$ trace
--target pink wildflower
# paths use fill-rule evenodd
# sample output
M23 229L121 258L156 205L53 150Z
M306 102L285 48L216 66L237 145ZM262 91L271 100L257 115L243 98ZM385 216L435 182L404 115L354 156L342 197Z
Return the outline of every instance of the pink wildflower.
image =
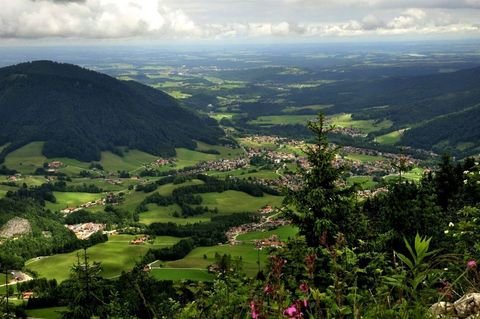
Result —
M467 268L470 269L476 269L477 265L477 262L474 260L469 260L467 263Z
M273 289L271 285L267 284L264 288L264 290L263 290L265 294L269 295L273 293Z
M307 283L306 282L302 282L304 283L301 283L299 287L300 291L304 292L302 293L307 293L309 291L309 287Z
M250 306L251 314L252 319L259 319L259 315L256 309L256 305L254 301L253 300L250 302Z
M298 309L296 304L292 304L291 306L284 310L283 315L291 319L297 319L302 317L303 315L299 309Z

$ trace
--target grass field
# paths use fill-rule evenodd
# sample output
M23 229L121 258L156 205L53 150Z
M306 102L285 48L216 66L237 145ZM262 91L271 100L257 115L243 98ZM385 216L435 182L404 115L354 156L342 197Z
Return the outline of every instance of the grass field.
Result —
M166 236L157 237L154 244L134 245L128 243L136 236L130 235L118 235L109 237L109 242L99 244L89 248L87 251L91 261L97 261L102 263L103 269L101 275L107 278L112 278L118 276L123 271L128 271L132 269L136 262L139 262L146 252L151 248L160 248L170 246L181 240L178 238ZM77 260L77 255L80 251L63 254L59 254L38 259L32 259L26 262L26 268L30 269L38 273L40 277L44 277L50 279L56 279L60 282L68 278L70 274L70 270L72 266Z
M257 257L260 259L260 266L264 268L268 252L264 250L258 251L253 244L241 244L239 245L222 245L210 247L200 247L196 248L192 251L184 258L176 261L166 262L166 266L170 268L205 268L209 265L215 262L215 252L221 255L225 254L230 255L233 257L241 257L242 259L243 271L249 275L252 276L256 274L258 270ZM203 258L205 254L207 258Z
M292 107L294 106L287 107L282 110L283 113L289 113L296 112L302 110L307 110L320 111L331 107L334 105L307 105L309 106L296 107Z
M357 129L365 134L379 130L391 127L392 122L386 120L378 123L372 120L356 120L352 119L352 114L342 113L343 114L338 114L327 117L328 123L340 128L350 128Z
M263 170L253 171L250 169L236 169L238 170L225 171L219 172L221 171L210 171L209 170L208 175L220 177L234 176L240 178L250 178L248 177L263 179L275 179L279 177L279 174L276 173L272 170Z
M263 197L255 197L242 192L229 190L221 193L209 193L201 194L203 201L201 206L208 206L210 209L217 208L221 214L229 214L239 212L254 212L267 205L270 205L274 207L280 207L284 198L280 196L274 196L265 194Z
M59 211L65 208L70 207L77 207L85 203L96 200L101 199L103 195L100 193L95 194L91 193L66 192L65 192L54 192L54 195L58 201L55 203L46 202L46 208L50 209L53 211Z
M228 119L232 119L234 115L239 114L237 113L216 113L214 114L208 115L218 121L220 121L224 118Z
M400 142L402 136L405 129L401 129L403 130L399 130L388 133L384 135L378 136L375 138L375 142L382 144L392 145L397 143Z
M47 162L47 158L42 155L42 151L44 142L32 142L14 151L6 156L5 160L5 164L8 168L17 170L23 174L33 173L37 168L42 167L45 162Z
M162 268L160 269L152 269L151 274L155 279L160 280L183 281L181 280L204 281L211 281L216 277L205 269L197 268L190 268L192 269L184 268Z
M382 156L376 156L372 155L360 154L350 153L345 156L345 158L354 161L358 161L364 163L373 163L371 162L386 160L386 158Z
M268 238L273 235L277 235L281 241L285 241L296 236L299 231L297 227L289 225L281 226L275 229L267 231L256 231L243 234L240 235L236 238L241 241L250 241Z
M106 171L115 172L120 170L133 171L139 169L143 166L141 165L150 164L160 157L137 150L129 150L128 152L124 152L124 156L122 157L119 156L110 152L101 152L101 160L100 162Z
M204 184L204 182L200 180L196 179L192 179L194 180L184 182L184 183L179 184L175 184L171 183L160 186L157 190L160 195L165 196L171 195L174 189L187 186Z
M424 168L417 167L407 172L402 173L402 178L409 180L419 182L422 177L424 172ZM391 181L399 179L399 174L391 174L384 177L385 180Z
M217 157L226 159L227 158L235 158L240 156L245 153L244 152L242 148L231 148L219 145L212 145L201 142L197 142L197 146L196 150L198 151L215 150L219 152L220 153Z
M354 184L359 184L359 186L363 189L372 189L376 187L377 183L373 181L373 177L369 176L352 176L347 178L347 184L350 186Z
M306 124L310 120L314 120L316 115L273 115L269 116L260 116L256 119L247 123L254 125L258 125L262 126L288 124L288 125L299 124Z
M53 308L49 308L35 309L27 310L27 314L29 318L44 319L61 319L62 317L61 312L65 311L68 309L65 307L51 307Z
M155 204L149 204L148 207L149 211L140 213L140 223L144 224L149 225L156 222L159 223L167 223L172 222L178 224L184 224L202 222L206 222L210 221L210 217L206 216L198 216L185 218L181 217L174 217L173 214L175 212L181 212L180 207L176 204L168 206L158 206Z
M180 169L185 167L192 166L202 161L210 161L215 160L219 158L219 156L214 154L208 154L204 153L183 148L177 148L176 151L177 154L176 157L177 160L175 169Z

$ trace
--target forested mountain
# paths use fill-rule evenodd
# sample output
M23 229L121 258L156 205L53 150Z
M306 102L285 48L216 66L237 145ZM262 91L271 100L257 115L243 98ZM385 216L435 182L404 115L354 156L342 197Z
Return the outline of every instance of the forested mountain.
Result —
M125 146L158 155L173 155L176 147L195 148L194 139L214 144L222 134L215 121L200 116L179 106L175 99L162 92L135 82L120 81L103 74L81 68L73 65L44 61L37 61L8 67L0 69L0 145L11 143L2 153L0 159L10 152L32 141L46 141L43 152L48 157L70 157L85 161L99 160L102 150L113 150L119 146Z
M480 67L460 70L454 72L415 76L395 76L378 79L356 81L352 80L339 81L326 85L314 88L301 89L290 98L299 105L306 104L330 104L335 106L325 109L326 113L334 114L343 112L352 113L354 119L392 120L393 126L387 130L378 132L378 136L389 131L408 128L404 135L400 144L421 148L432 149L440 153L447 151L465 155L471 155L478 152L480 133L477 126L480 119Z

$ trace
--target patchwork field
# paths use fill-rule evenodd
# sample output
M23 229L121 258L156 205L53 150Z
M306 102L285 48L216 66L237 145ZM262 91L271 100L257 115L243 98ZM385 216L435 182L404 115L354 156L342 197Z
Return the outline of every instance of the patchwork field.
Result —
M180 240L179 238L164 236L156 238L154 244L134 245L129 245L130 241L136 237L132 235L118 235L109 237L109 242L99 244L87 249L91 262L96 261L101 262L103 269L101 275L107 278L112 278L118 276L123 271L127 271L133 268L136 263L140 261L149 248L161 248L171 246ZM83 252L79 251L74 252L39 258L28 260L25 267L38 273L40 277L44 277L50 279L57 279L57 281L63 281L69 277L72 265L77 261L77 254Z

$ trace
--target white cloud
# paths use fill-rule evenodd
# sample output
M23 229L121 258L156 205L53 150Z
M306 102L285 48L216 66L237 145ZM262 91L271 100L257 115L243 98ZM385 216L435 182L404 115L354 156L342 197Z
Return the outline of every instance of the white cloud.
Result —
M1 7L0 16L0 37L8 38L63 37L108 38L126 38L140 35L153 34L161 36L174 36L181 35L185 36L196 35L198 31L194 22L184 13L180 10L174 10L162 5L158 0L88 0L82 1L10 0L0 0Z
M223 12L230 19L215 20L216 11L200 23L191 17L186 10L179 9L167 0L0 0L0 38L23 39L53 38L108 39L144 38L148 39L199 38L219 39L224 38L277 37L303 37L307 38L410 34L461 33L479 34L480 28L478 22L465 21L460 17L451 15L449 10L430 9L427 7L434 4L434 0L310 0L258 0L247 4L251 7L260 3L267 4L274 1L285 9L307 5L320 6L330 5L339 7L338 16L334 15L327 20L315 19L304 19L301 13L292 10L285 20L279 15L268 16L264 19L248 17L236 14L235 10ZM373 7L378 8L363 15L357 12L356 16L349 17L342 13L345 5ZM400 7L415 2L420 6L397 9L380 9L387 4ZM480 0L457 0L464 6L480 6ZM216 3L243 5L240 0L216 0ZM449 0L438 0L436 4L445 6ZM207 11L210 0L202 0Z

